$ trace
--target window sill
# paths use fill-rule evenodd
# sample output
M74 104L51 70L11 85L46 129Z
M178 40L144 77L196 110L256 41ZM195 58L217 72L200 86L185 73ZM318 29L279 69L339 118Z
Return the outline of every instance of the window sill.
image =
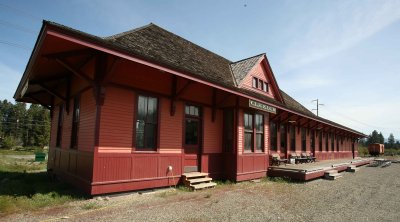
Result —
M160 152L157 150L134 150L130 153L135 154L156 154Z

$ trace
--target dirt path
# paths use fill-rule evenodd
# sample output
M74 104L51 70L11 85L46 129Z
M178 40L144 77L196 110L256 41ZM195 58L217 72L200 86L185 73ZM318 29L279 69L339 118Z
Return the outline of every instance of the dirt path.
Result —
M392 164L392 166L385 168L362 167L358 173L343 173L343 177L334 181L329 181L320 179L306 183L282 183L267 181L256 183L245 182L233 185L223 185L211 190L206 190L198 192L168 191L159 191L155 193L143 195L133 194L116 197L112 197L108 200L99 200L95 199L75 202L58 208L48 209L39 212L15 215L11 215L0 220L13 221L139 221L397 221L400 216L400 164ZM64 215L66 219L61 219Z

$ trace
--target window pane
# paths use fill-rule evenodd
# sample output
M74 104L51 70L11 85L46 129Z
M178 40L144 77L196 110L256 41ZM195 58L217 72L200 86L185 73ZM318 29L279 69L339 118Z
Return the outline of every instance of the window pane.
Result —
M136 125L136 138L135 143L136 141L136 147L139 148L144 148L144 136L145 122L141 120L137 120Z
M263 124L263 116L259 114L256 114L255 116L256 128L257 132L262 132L264 131Z
M245 142L244 140L245 147L244 147L246 151L251 151L251 150L253 146L253 134L248 132L245 132Z
M150 124L146 124L144 128L145 130L145 147L143 148L155 148L156 146L156 125Z
M253 116L250 114L245 113L244 115L245 129L248 130L253 130Z
M190 145L197 145L198 143L198 133L199 124L198 120L186 119L185 122L185 144Z
M138 99L138 110L137 119L140 120L145 120L147 113L147 97L141 96L139 96Z
M263 81L261 80L259 80L259 88L262 88L263 86Z
M274 122L270 122L270 135L271 141L270 139L271 143L270 141L271 148L269 149L276 151L277 151L277 124Z
M255 88L258 88L258 79L254 77L253 78L252 86Z
M257 133L256 136L256 147L257 151L262 151L263 149L263 134Z
M267 92L268 92L269 89L268 84L266 81L264 84L265 88L264 91Z
M190 107L189 106L185 106L185 113L186 115L190 115Z
M157 123L157 100L156 98L148 97L147 117L147 123Z
M199 111L198 107L195 107L194 114L195 116L199 116Z
M281 152L286 152L286 151L287 145L286 147L287 141L287 137L286 126L282 124L280 126L280 140Z

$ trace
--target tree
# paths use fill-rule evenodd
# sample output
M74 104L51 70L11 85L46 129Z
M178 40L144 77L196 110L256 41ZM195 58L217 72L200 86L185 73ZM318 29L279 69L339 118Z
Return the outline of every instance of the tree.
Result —
M388 146L387 148L395 148L395 139L392 133L391 132L388 138L388 144L387 142Z
M385 140L383 134L380 132L378 136L379 136L379 142L377 143L384 144Z
M380 137L377 131L375 130L371 133L373 134L370 134L367 140L367 145L374 143L380 143Z
M39 105L34 104L30 105L28 109L25 103L20 103L18 102L14 104L6 100L0 101L0 140L7 138L7 141L13 141L13 143L6 143L10 146L9 144L29 146L43 146L47 145L50 137L50 114L48 110L43 107Z

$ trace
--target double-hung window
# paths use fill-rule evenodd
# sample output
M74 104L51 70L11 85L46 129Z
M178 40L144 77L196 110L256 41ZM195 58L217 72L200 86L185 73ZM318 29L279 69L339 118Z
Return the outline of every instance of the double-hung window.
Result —
M290 130L289 134L290 138L290 149L291 151L295 151L296 149L296 136L295 127L294 125L290 125L289 131Z
M136 129L135 145L137 150L155 150L157 146L158 116L158 102L157 98L152 97L148 96L139 95L137 101Z
M306 150L306 130L305 128L301 128L301 149L304 153Z
M275 151L277 151L277 145L278 147L277 140L277 125L276 123L271 121L270 124L270 139L271 137L270 142L271 140L270 145L270 150Z
M73 116L72 124L71 143L70 147L75 149L77 148L78 138L79 125L80 115L80 96L76 96L74 99Z
M244 147L245 151L250 152L262 152L264 149L264 122L263 115L261 114L245 113L244 116Z
M57 130L56 143L56 147L60 147L61 145L62 136L63 120L64 105L62 104L60 105L59 106L58 121L57 126Z

